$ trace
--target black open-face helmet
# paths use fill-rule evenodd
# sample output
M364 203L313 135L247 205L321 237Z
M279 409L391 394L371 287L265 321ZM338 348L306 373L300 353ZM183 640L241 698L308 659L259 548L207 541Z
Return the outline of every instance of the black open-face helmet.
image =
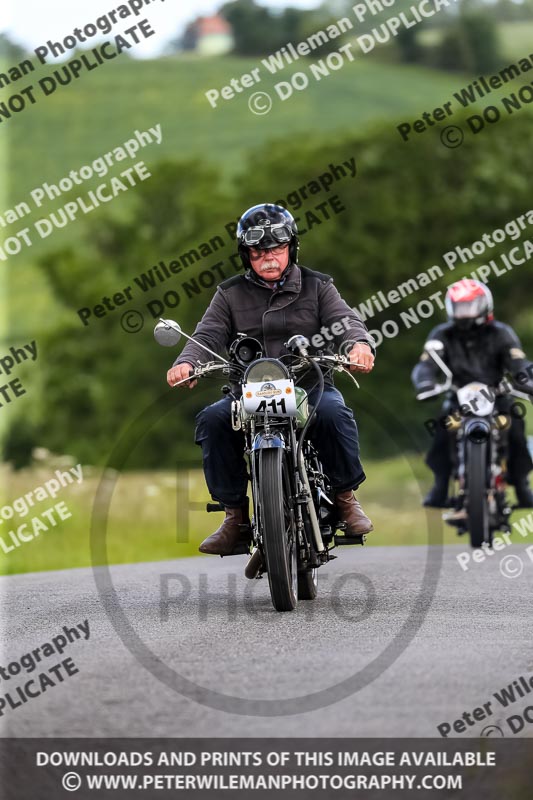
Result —
M283 207L272 204L260 204L250 208L244 213L239 221L237 229L238 250L245 268L249 269L251 265L249 254L249 249L253 247L260 250L267 250L289 244L289 255L291 263L297 263L299 247L298 231L296 223L292 215Z

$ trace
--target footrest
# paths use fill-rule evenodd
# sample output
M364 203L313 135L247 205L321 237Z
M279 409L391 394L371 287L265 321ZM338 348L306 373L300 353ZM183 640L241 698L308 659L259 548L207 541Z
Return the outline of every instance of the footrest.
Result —
M443 513L442 518L445 523L453 527L461 528L465 528L467 520L467 515L464 509L457 510Z
M250 540L243 540L242 542L238 542L233 551L225 556L220 557L226 557L240 555L250 555Z
M225 507L220 503L207 503L206 507L206 511L209 513L224 511Z
M337 535L334 536L334 541L336 546L360 545L364 545L366 541L366 534L360 534L355 536Z

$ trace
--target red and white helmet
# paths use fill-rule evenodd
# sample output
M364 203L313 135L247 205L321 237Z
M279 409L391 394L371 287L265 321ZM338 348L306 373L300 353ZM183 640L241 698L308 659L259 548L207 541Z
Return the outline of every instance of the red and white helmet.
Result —
M493 319L493 295L485 284L476 280L465 278L449 286L445 299L445 304L448 320L465 327L472 325L480 325Z

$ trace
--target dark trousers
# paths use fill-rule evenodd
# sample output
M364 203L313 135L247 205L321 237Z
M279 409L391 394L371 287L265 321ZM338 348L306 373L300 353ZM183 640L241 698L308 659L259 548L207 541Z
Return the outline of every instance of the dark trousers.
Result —
M513 407L513 402L504 396L496 399L496 406L499 412L511 416L511 425L507 433L508 439L508 462L507 479L509 483L515 486L526 480L529 472L533 467L533 463L527 445L524 420ZM449 433L441 422L449 414L457 411L457 405L453 403L445 403L442 408L442 415L436 428L434 437L426 458L426 463L433 470L437 482L447 482L450 478L452 467L451 448L454 444Z
M240 431L233 431L231 424L231 398L227 397L201 410L197 416L195 441L202 447L204 471L207 485L212 498L227 507L237 507L243 503L247 492L247 472L244 457L244 434ZM357 488L366 478L360 461L358 432L353 413L345 404L341 393L332 386L326 386L308 436L316 448L333 488L337 492ZM309 392L309 401L313 406L318 390Z

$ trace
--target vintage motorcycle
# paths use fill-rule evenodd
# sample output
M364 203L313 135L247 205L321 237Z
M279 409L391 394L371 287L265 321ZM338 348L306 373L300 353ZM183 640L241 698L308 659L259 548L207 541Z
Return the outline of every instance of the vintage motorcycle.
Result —
M459 536L469 532L472 548L492 545L493 534L497 531L510 532L509 518L513 510L508 501L506 480L508 447L508 436L511 420L509 414L499 413L496 407L496 397L510 395L528 400L528 396L513 389L512 385L505 379L496 389L476 381L459 388L454 385L452 373L442 358L444 346L439 340L429 340L424 349L445 375L445 382L417 395L417 400L425 400L450 392L455 395L458 409L441 420L450 434L449 440L451 449L453 489L449 499L450 510L443 513L443 520L456 528Z
M335 557L330 551L337 545L364 545L365 536L336 535L346 527L337 517L331 486L308 435L317 409L309 405L307 392L295 383L303 373L314 369L318 389L317 406L324 391L324 375L322 369L348 373L357 386L357 382L348 370L349 362L344 356L327 354L312 355L308 353L309 342L305 337L295 335L286 344L288 354L279 358L263 358L261 342L241 333L229 348L229 361L196 341L214 359L198 365L189 377L176 385L211 375L226 376L230 384L223 387L222 392L232 398L231 415L233 430L243 432L253 508L251 517L252 545L246 539L231 555L252 553L244 571L247 578L256 579L267 573L273 605L277 611L289 611L295 608L298 600L311 600L317 596L318 568ZM164 346L176 346L182 335L192 340L175 321L160 319L153 333L157 342ZM207 511L220 511L224 508L217 503L208 503Z

